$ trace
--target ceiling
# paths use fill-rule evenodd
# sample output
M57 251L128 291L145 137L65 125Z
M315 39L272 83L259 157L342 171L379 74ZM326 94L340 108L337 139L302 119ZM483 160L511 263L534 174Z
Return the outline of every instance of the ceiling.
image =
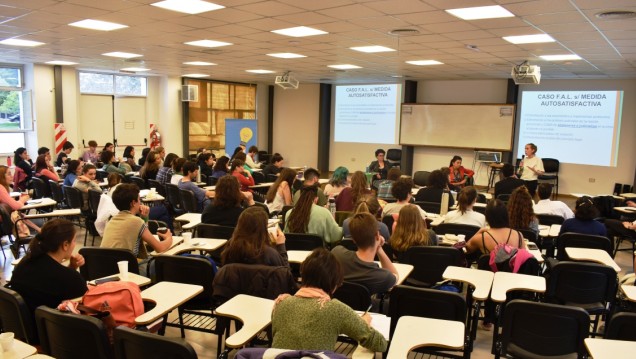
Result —
M190 73L208 73L212 79L248 82L273 82L274 74L253 74L244 71L250 69L267 69L280 74L287 71L302 82L348 83L357 82L396 82L394 75L414 80L509 78L511 66L525 60L540 66L543 79L599 78L603 79L636 78L636 18L617 20L597 18L597 12L611 10L636 10L636 0L452 0L312 0L209 0L227 8L195 15L188 15L151 6L154 0L0 0L0 40L13 37L44 42L42 46L31 48L0 45L0 63L42 63L53 60L74 61L78 69L116 71L125 67L145 67L152 70L144 74L179 76ZM465 21L446 13L444 9L499 4L514 14L511 18ZM72 27L67 24L84 19L94 19L126 24L128 28L107 32ZM299 25L310 26L329 33L325 35L296 38L275 34L270 31ZM538 34L547 33L555 39L554 43L514 45L503 40L502 36ZM231 46L208 49L183 44L190 41L203 39L231 42ZM577 53L583 60L550 62L539 59L539 55ZM398 51L370 54L352 51L351 46L382 45ZM100 55L114 50L142 54L141 58L125 60ZM291 51L308 57L298 59L278 59L265 54ZM399 28L416 29L420 34L408 36L392 36L389 31ZM406 60L440 60L444 65L424 66L409 65ZM363 68L339 72L326 66L335 64L354 64ZM183 65L188 61L209 61L218 65L205 67ZM478 51L468 49L467 45L476 46Z

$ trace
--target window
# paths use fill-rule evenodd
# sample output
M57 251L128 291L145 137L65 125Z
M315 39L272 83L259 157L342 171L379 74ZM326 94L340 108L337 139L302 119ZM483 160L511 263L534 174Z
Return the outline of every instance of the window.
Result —
M32 130L31 111L31 91L23 91L22 67L18 66L4 65L0 65L0 131Z
M199 96L199 102L188 102L189 118L189 149L193 150L202 147L220 149L225 149L225 119L256 119L256 85L248 84L218 82L203 80L196 80L188 79L186 84L198 86Z
M138 96L145 97L147 94L147 79L144 77L128 76L124 76L108 74L81 72L80 71L79 76L80 92L84 94L101 94L108 95L131 96Z

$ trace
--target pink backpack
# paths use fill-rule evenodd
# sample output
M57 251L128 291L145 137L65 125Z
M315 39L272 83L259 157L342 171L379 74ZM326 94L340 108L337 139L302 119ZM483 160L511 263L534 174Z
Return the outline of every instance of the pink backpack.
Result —
M83 305L99 311L109 311L118 325L123 325L131 328L135 327L135 318L144 313L144 307L139 286L135 283L123 281L108 282L95 286L90 286L83 298Z

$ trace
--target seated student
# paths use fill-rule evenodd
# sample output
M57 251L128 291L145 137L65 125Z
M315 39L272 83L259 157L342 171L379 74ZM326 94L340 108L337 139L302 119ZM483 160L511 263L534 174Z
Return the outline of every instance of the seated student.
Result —
M197 163L200 169L201 175L203 175L207 178L212 176L213 171L213 167L215 163L216 158L213 153L205 152L198 156L198 161Z
M388 228L386 224L381 221L381 217L378 216L381 214L381 207L376 197L372 195L364 195L357 204L353 214L354 215L358 213L371 213L378 220L379 230L386 243L390 238L390 233ZM351 239L351 235L349 227L349 224L351 220L351 217L344 219L342 228L344 239Z
M85 151L82 155L81 159L85 162L96 164L99 160L99 154L97 153L97 149L98 145L96 141L92 140L91 139L88 143L89 149Z
M162 167L160 167L157 173L156 178L157 181L164 185L167 183L170 183L171 178L174 172L172 168L173 162L179 157L173 153L169 153L164 159Z
M472 178L475 172L462 166L462 157L455 155L450 162L449 168L450 172L449 179L450 187L459 190L465 186L470 179L472 184Z
M409 204L412 196L411 191L413 186L413 182L411 178L400 178L396 181L395 181L392 187L392 194L396 199L396 203L389 203L384 206L382 215L385 216L387 215L398 214L401 209L405 206ZM418 206L421 216L424 220L426 217L426 212Z
M115 147L113 143L107 142L104 146L103 150L100 152L102 153L106 151L110 151L114 153L112 154L115 154Z
M142 150L142 153L137 163L139 164L137 165L136 163L135 165L137 169L141 168L144 165L148 155L151 151L151 150L152 149L147 147Z
M103 164L102 170L106 171L108 173L118 173L124 175L128 172L126 168L122 166L115 166L113 163L114 157L114 153L108 150L106 150L101 153L101 161Z
M170 179L170 183L176 185L177 185L184 176L183 173L183 165L188 161L184 158L178 158L173 161L173 174Z
M164 147L160 146L158 146L154 148L154 152L159 156L161 160L161 165L165 159L166 155L166 151Z
M283 163L284 159L283 158L279 153L274 153L276 154L273 154L270 160L270 164L266 165L263 169L262 174L266 177L266 179L269 174L277 175L282 171L283 167Z
M377 181L377 195L378 199L386 200L387 201L391 201L395 200L391 192L392 187L394 182L400 178L402 174L399 168L391 168L388 172L386 180L381 180Z
M342 190L348 186L348 180L349 170L345 167L341 166L336 168L329 182L325 187L324 192L325 196L332 198L338 196Z
M605 219L605 225L607 229L607 235L612 242L616 236L621 236L631 238L632 240L636 240L636 221L630 222L626 221L622 221L614 219ZM636 207L636 203L632 201L627 201L626 203L627 207ZM634 261L634 267L636 270L636 255Z
M30 181L33 175L33 171L32 164L30 161L29 156L27 150L23 147L18 147L14 152L14 165L22 170L26 176L25 180Z
M50 171L55 173L56 171L52 163L51 162L51 156L49 148L45 147L40 147L38 150L38 156L44 155L45 156L46 168Z
M120 167L124 167L125 168L127 172L139 171L140 167L141 166L138 166L135 160L135 150L133 146L126 146L123 153L123 161L120 161Z
M266 203L270 213L275 212L280 212L284 206L288 206L292 204L291 188L296 176L296 172L286 167L280 174L278 178L270 188L266 195Z
M351 181L351 187L348 187L342 190L336 198L335 202L337 211L352 211L355 205L364 195L373 193L368 189L368 185L366 179L366 175L360 171L356 171L353 175Z
M89 210L89 205L88 190L95 190L101 192L101 188L95 180L96 176L96 167L92 164L87 164L83 166L82 172L84 179L88 179L88 181L78 178L73 182L73 187L79 189L82 193L83 201L82 210L85 211Z
M219 179L219 178L228 174L229 168L228 163L229 165L229 158L226 156L221 156L216 162L213 168L213 173L212 171L211 177Z
M521 186L525 185L524 181L516 177L514 170L514 166L506 162L501 169L501 173L503 177L503 179L495 183L495 199L500 195L508 194L508 195L512 194L513 190Z
M310 187L303 187L299 192L301 192L298 201L294 207L286 213L285 229L285 233L307 233L316 234L322 237L324 242L329 245L336 243L342 239L342 230L335 221L329 210L316 204L318 190L315 185Z
M522 186L515 189L512 194L507 204L509 216L509 223L512 229L527 229L531 230L537 234L539 233L539 223L538 219L534 213L532 199L526 187Z
M605 236L608 234L604 224L594 219L599 216L599 212L591 198L587 196L582 197L577 199L574 214L574 218L567 219L562 223L559 235L563 233L570 232L585 234Z
M441 203L443 193L445 192L449 193L448 208L452 207L455 203L453 196L449 192L449 188L448 175L446 175L440 170L435 170L430 173L428 180L427 187L419 189L415 197L415 201L420 202L430 202Z
M179 189L183 189L192 191L197 201L197 212L201 212L210 202L210 198L214 198L214 191L207 191L197 186L195 183L198 173L198 168L195 163L190 161L186 161L182 166L184 177L179 181L178 185Z
M232 158L231 162L233 163L236 161L241 161L243 164L243 169L251 175L253 173L253 169L246 164L247 155L243 152L239 152ZM230 169L230 173L232 172Z
M236 177L239 182L241 186L241 191L246 192L254 192L249 187L255 185L254 179L251 175L251 173L244 168L244 164L243 160L239 159L233 159L230 169L230 174L235 177Z
M371 327L371 316L367 313L361 316L348 306L336 299L330 298L343 281L343 271L339 262L333 254L322 248L313 251L301 265L302 286L293 296L283 294L277 298L272 315L273 348L281 348L301 350L334 350L338 336L343 334L354 340L364 347L375 352L385 352L387 348L387 343L382 334Z
M73 186L74 181L79 177L83 177L81 175L83 166L83 162L80 160L70 160L68 164L67 170L64 179L63 186ZM88 180L87 178L83 178L84 182Z
M207 224L213 224L234 227L237 225L238 219L244 209L242 206L243 201L246 201L249 206L253 206L254 202L251 193L242 193L237 179L232 176L223 176L218 181L215 188L215 196L213 201L205 207L201 217L201 222Z
M436 246L438 243L437 236L433 230L427 228L426 221L422 219L416 205L411 204L403 207L400 212L392 234L390 238L390 244L397 259L401 261L404 253L410 248L414 246Z
M489 201L486 207L485 216L489 226L481 229L471 238L466 243L466 253L480 252L482 254L489 254L498 244L507 243L516 248L525 248L525 244L523 240L523 235L510 227L508 216L508 211L505 204L501 200L494 199Z
M21 295L32 312L39 306L44 305L55 309L62 301L82 297L87 291L86 282L79 273L77 269L86 263L80 254L74 254L76 231L74 224L66 219L52 219L44 224L41 231L31 240L26 255L14 269L10 283L10 287ZM68 266L63 263L68 261Z
M48 186L48 180L52 180L59 183L59 177L55 171L55 170L51 171L47 163L46 155L39 155L36 160L35 169L35 176L43 179Z
M10 196L11 190L9 186L13 184L13 176L9 167L0 164L0 203L4 203L8 204L11 209L15 211L21 209L30 198L28 194L24 194L20 196L18 200L17 200Z
M139 176L145 180L147 186L148 184L148 180L156 180L157 175L159 170L161 166L161 158L158 153L154 151L150 151L146 157L144 164L139 171Z
M74 148L74 146L70 141L66 141L63 146L62 152L59 153L56 162L56 166L60 167L64 164L68 163L69 159L68 155L71 153Z
M359 213L354 215L349 223L352 238L358 247L357 251L351 251L342 246L337 246L333 248L332 252L338 260L343 268L344 280L365 286L371 294L383 293L388 291L397 283L398 277L398 273L395 267L383 249L384 239L380 234L377 219L369 213ZM376 255L380 262L380 267L374 262Z
M473 207L477 199L477 192L473 186L466 186L458 193L458 209L448 212L444 217L444 223L451 223L471 225L481 227L485 227L486 223L485 216L482 214L473 210Z
M117 186L112 196L112 200L116 207L120 212L110 219L106 225L100 247L105 248L116 248L129 249L140 261L140 274L144 276L149 276L147 265L150 256L146 250L146 244L150 246L157 252L162 252L168 249L172 246L172 235L170 231L163 233L156 233L160 240L156 239L147 228L146 222L149 218L149 207L142 205L139 196L139 188L134 184L121 183Z
M276 236L268 232L268 217L266 212L262 207L255 206L249 208L242 212L232 236L223 250L222 255L222 265L234 263L253 264L257 264L273 266L289 266L285 244L285 234L276 226Z
M319 181L320 177L320 172L313 168L309 168L304 171L304 180L302 184L302 187L318 186ZM317 193L318 203L317 201L318 206L325 206L329 200L321 188L317 187ZM296 189L293 195L293 200L294 206L298 202L300 195L300 191Z
M244 153L244 152L246 148L245 143L241 142L241 144L237 147L236 147L231 156L227 156L229 157L231 161L235 159L236 155L240 153Z
M557 215L562 217L565 219L574 218L574 213L568 206L568 205L561 201L553 201L549 199L552 193L552 185L548 183L541 183L538 187L538 195L540 200L534 205L534 214L542 214Z
M253 169L256 168L261 168L261 164L257 161L257 156L259 151L257 147L255 146L250 146L247 153L245 163L248 166Z

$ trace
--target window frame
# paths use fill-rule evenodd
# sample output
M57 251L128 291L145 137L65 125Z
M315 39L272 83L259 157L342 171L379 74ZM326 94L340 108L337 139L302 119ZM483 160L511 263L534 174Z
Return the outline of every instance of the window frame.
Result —
M77 73L78 90L81 95L94 95L111 96L120 97L143 98L148 98L148 76L138 75L124 75L116 73L112 73L95 71L82 71L78 70ZM111 76L113 80L112 92L108 93L92 92L85 92L81 90L81 83L80 79L81 77L80 73L85 73L102 75ZM117 82L116 77L126 77L141 78L145 79L145 95L140 95L120 94L116 92Z
M14 91L19 93L20 99L20 118L19 127L16 129L0 129L0 133L22 133L24 137L25 132L34 131L33 109L32 91L25 89L24 65L18 64L0 63L0 68L14 69L18 70L19 86L4 86L0 85L0 91ZM25 128L24 119L25 112L27 112L25 106L30 106L29 112L31 113L31 128ZM30 92L29 103L25 103L25 92Z

